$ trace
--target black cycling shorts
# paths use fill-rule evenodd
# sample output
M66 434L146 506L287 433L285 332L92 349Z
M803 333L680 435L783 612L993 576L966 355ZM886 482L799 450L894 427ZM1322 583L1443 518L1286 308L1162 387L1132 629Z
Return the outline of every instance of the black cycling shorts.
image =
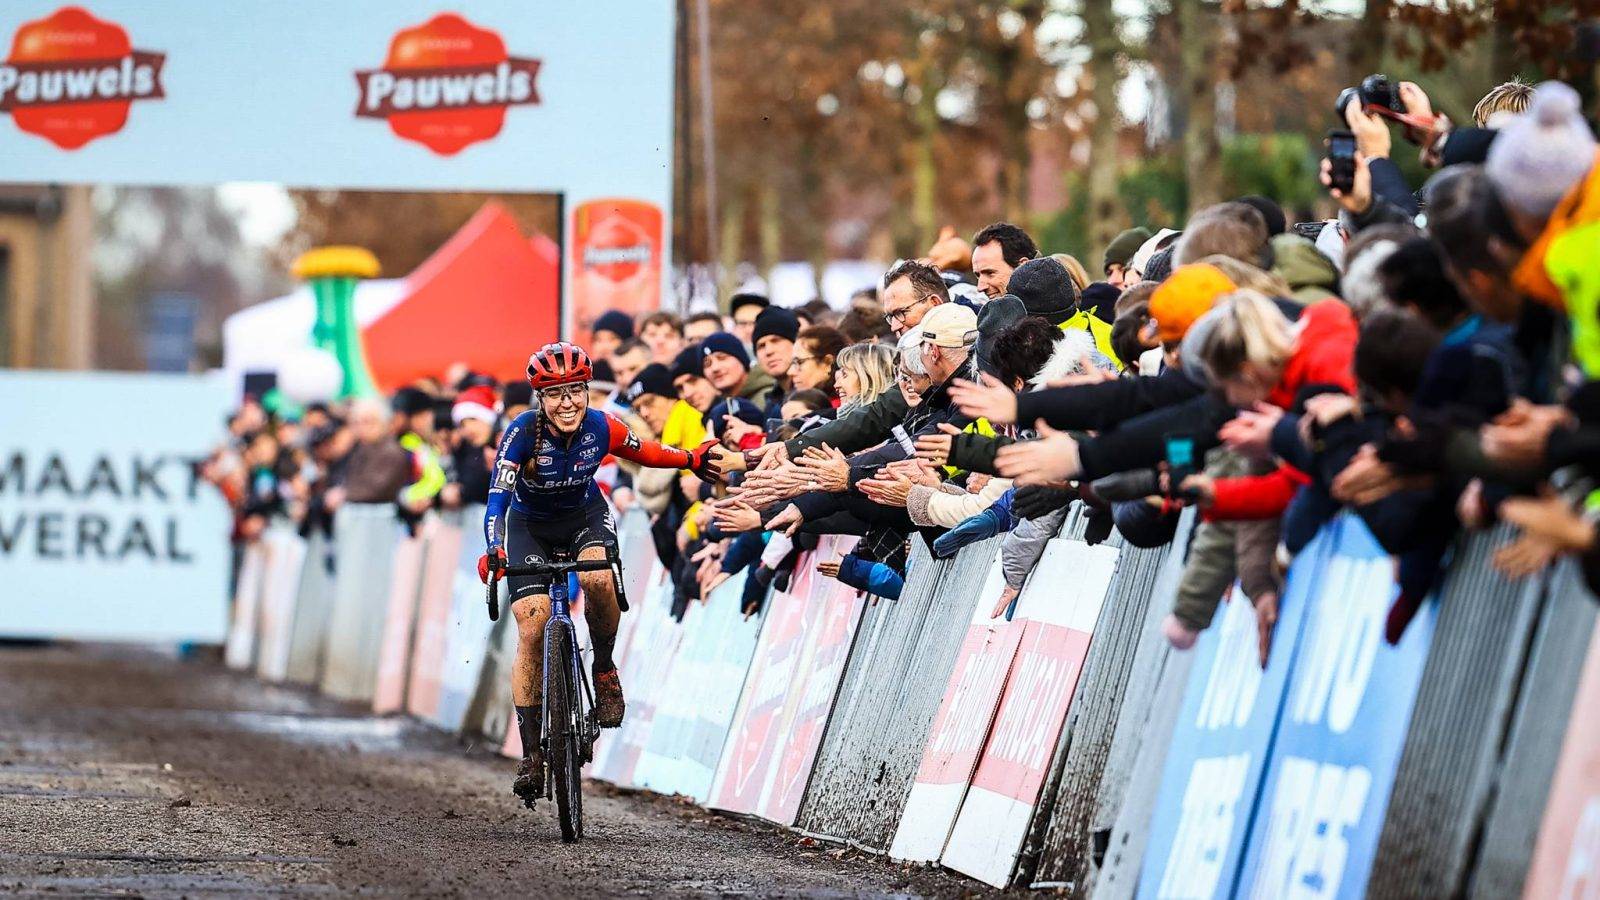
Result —
M515 509L508 510L505 537L505 548L509 565L514 566L550 562L557 553L568 559L577 559L581 551L591 546L604 546L614 557L617 545L616 529L608 505L604 500L597 500L580 509L554 519L533 520ZM516 576L508 578L511 600L547 593L551 579L549 575L537 576Z

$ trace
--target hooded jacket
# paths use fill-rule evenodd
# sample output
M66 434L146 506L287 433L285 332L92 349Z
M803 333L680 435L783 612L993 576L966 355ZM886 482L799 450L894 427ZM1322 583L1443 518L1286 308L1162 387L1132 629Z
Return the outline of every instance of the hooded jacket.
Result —
M1337 297L1339 274L1332 261L1315 248L1312 242L1294 233L1285 233L1271 238L1274 261L1271 271L1290 285L1293 299L1303 305Z

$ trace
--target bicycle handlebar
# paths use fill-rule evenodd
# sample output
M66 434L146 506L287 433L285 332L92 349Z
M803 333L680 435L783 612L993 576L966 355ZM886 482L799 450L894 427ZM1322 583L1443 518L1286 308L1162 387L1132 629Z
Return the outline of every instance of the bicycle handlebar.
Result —
M594 559L592 560L560 561L518 566L508 566L500 571L505 577L534 577L544 575L557 575L572 572L595 571L609 571L613 563L606 559Z
M589 559L591 560L560 561L518 566L508 566L499 570L497 577L491 577L487 583L486 602L491 621L499 621L499 581L506 577L536 577L545 575L562 576L570 572L611 571L619 610L625 612L629 610L620 571L620 563L609 559Z

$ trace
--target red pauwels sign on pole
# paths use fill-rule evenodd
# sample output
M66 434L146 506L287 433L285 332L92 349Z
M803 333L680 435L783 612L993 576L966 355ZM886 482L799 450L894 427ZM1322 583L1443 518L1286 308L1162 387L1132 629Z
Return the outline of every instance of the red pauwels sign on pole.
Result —
M0 68L0 112L9 113L18 129L45 138L63 150L76 150L91 141L120 131L125 126L133 101L164 98L161 76L165 53L134 49L124 28L98 18L80 7L65 7L45 18L25 23L14 34L10 54Z

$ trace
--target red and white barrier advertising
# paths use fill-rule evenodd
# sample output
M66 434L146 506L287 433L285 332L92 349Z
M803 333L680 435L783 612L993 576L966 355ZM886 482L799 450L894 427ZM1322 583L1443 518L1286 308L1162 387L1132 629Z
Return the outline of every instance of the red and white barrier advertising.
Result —
M1600 628L1595 629L1574 699L1573 708L1524 888L1524 899L1600 897L1600 717L1592 713L1600 704Z
M1118 552L1113 548L1057 538L1050 542L1021 596L1013 626L1020 624L1023 630L985 746L941 860L944 865L998 887L1007 887L1056 747L1099 614L1114 573Z
M790 591L772 593L763 628L711 792L710 807L757 815L787 826L794 822L838 687L864 604L857 592L836 582L817 583L816 562L837 559L854 545L854 538L825 537L816 552L801 556Z
M932 863L940 858L965 797L996 710L1004 684L1022 634L1021 626L990 614L1004 587L1003 574L997 560L990 568L983 588L978 595L963 645L930 730L926 749L889 852L892 859Z

